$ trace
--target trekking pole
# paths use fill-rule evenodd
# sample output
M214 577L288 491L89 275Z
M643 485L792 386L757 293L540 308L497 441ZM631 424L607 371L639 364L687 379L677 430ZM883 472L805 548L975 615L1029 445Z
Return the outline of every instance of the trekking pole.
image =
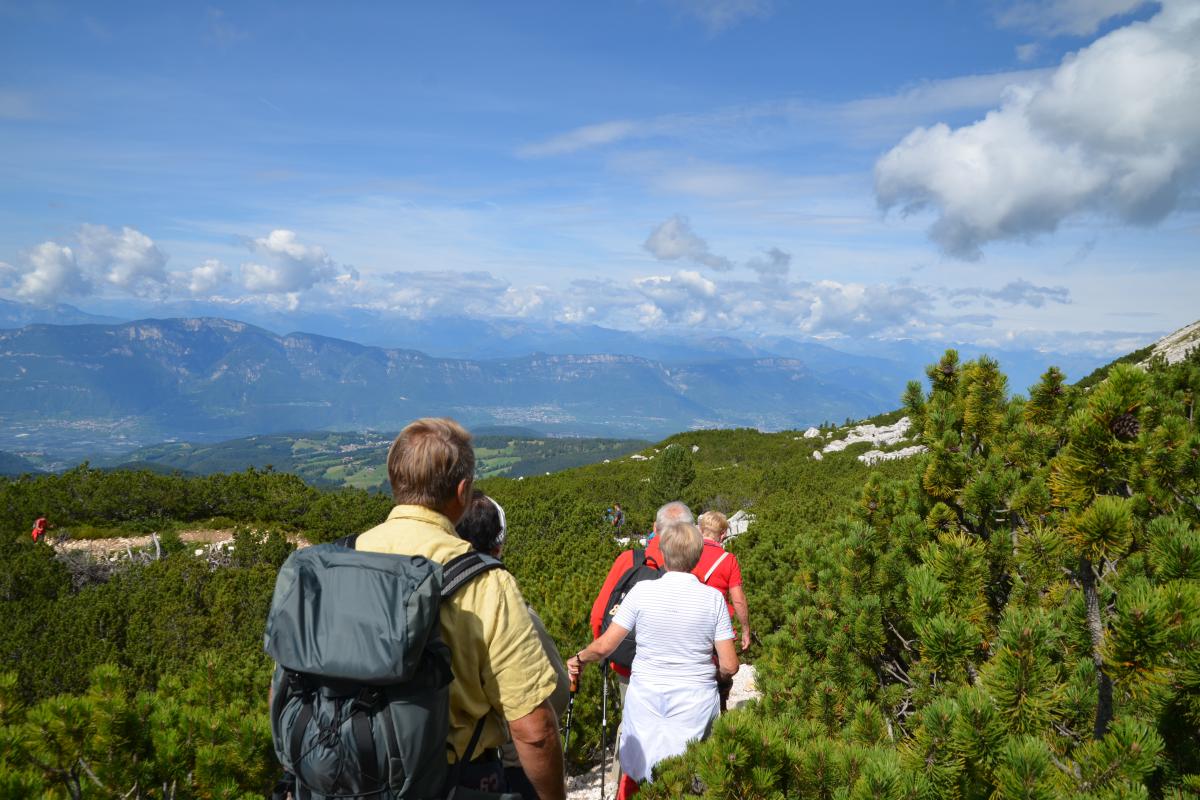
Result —
M608 690L608 662L606 658L601 662L602 678L602 705L601 718L602 734L601 738L602 752L600 788L600 800L605 800L605 786L607 751L607 714L608 706L607 702Z
M565 772L567 754L569 747L571 726L573 714L573 707L578 686L577 679L570 679L570 691L568 704L566 712L566 717L564 741L563 747L564 765Z

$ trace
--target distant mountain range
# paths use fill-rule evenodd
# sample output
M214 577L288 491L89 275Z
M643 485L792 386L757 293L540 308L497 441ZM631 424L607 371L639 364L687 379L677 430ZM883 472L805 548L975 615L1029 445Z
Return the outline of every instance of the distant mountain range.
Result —
M0 449L23 451L38 447L60 453L114 452L169 439L204 441L293 430L393 430L415 416L449 414L471 425L527 425L544 432L657 438L682 429L717 426L780 429L867 415L894 406L907 376L900 366L875 359L821 352L812 362L794 358L729 358L688 363L668 363L627 355L536 355L478 360L435 358L413 350L386 349L305 333L281 336L245 323L221 319L166 319L107 325L36 325L0 332Z
M619 330L588 324L518 319L435 316L415 319L392 312L369 309L301 309L286 311L259 305L237 305L235 315L229 304L201 301L174 301L152 305L154 318L237 317L240 321L280 335L296 330L371 346L415 350L440 359L513 359L540 353L552 355L624 354L669 364L722 361L728 359L786 358L802 360L815 371L844 364L847 354L867 359L854 363L902 380L922 377L925 365L935 362L947 347L956 347L964 359L987 353L1000 360L1012 391L1025 392L1052 363L1076 379L1108 361L1103 357L1014 348L981 347L974 344L920 340L841 339L831 343L780 336L740 337L698 331L694 333ZM113 306L108 310L116 316L100 317L68 305L38 306L0 300L0 328L18 328L30 323L65 324L131 321L127 307Z
M0 329L20 328L32 324L46 324L67 325L97 323L119 323L126 320L115 317L91 314L68 304L39 305L0 299Z

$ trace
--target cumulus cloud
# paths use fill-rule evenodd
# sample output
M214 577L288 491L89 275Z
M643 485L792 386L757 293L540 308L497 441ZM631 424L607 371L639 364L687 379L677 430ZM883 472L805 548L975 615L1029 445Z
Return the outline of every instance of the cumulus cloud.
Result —
M788 272L792 258L790 254L776 247L772 247L764 253L764 256L750 259L745 265L764 278L785 276Z
M718 294L716 284L696 271L681 270L670 276L652 276L636 279L633 284L647 300L637 306L644 325L653 326L666 322L693 327L704 323L714 316L721 317L722 298Z
M820 338L909 334L916 327L928 327L938 300L932 291L908 284L864 284L833 281L780 281L769 285L751 281L713 281L694 271L682 270L670 275L644 277L634 281L635 295L616 298L614 302L632 310L636 323L648 328L667 326L691 328L719 325L722 330L754 330L758 332L795 333Z
M231 277L231 271L227 266L217 259L208 259L200 265L193 268L187 273L187 291L194 296L205 296L210 295L228 282Z
M251 240L246 244L262 261L248 262L241 264L241 277L243 286L249 291L259 293L293 293L312 288L316 284L334 279L339 275L338 267L322 246L304 244L299 241L295 232L284 229L275 229L266 237Z
M390 273L380 277L379 285L371 290L372 299L365 304L416 318L446 314L485 317L553 317L557 311L559 299L556 292L545 286L537 285L518 287L486 271L459 272L445 271L408 271Z
M914 130L875 164L875 190L880 206L909 212L929 207L938 210L930 235L948 254L965 259L980 258L982 244L999 239L1027 238L1055 230L1067 217L1097 211L1129 224L1151 224L1170 214L1200 172L1200 26L1200 6L1186 0L1168 0L1155 18L1116 30L1066 59L1045 82L1012 87L1005 102L979 122L953 130L944 123Z
M1020 0L1000 10L996 21L1002 26L1051 36L1067 34L1080 36L1094 34L1102 23L1114 17L1128 14L1148 4L1147 0L1042 0L1035 2Z
M51 303L64 296L87 294L91 289L90 282L80 267L73 250L69 247L48 241L37 245L27 255L25 269L7 270L7 276L19 298L36 303Z
M168 278L165 269L167 257L149 237L134 228L124 226L118 233L102 225L83 224L77 234L79 246L77 256L79 264L88 269L96 271L105 282L136 296L163 297L166 291Z
M949 293L952 298L977 298L1005 303L1011 306L1025 305L1035 308L1041 308L1048 303L1065 304L1071 303L1070 292L1065 286L1039 286L1024 279L1017 279L1006 284L998 289L971 288L954 290Z
M707 242L695 233L686 217L675 215L658 226L650 235L642 246L659 260L669 261L688 260L718 271L730 271L734 266L732 261L711 251Z

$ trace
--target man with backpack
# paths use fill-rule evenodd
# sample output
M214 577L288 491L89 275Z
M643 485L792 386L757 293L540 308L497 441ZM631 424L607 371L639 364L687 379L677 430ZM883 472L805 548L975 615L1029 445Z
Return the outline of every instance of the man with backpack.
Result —
M605 620L611 620L620 598L613 598L614 592L619 586L626 592L638 581L655 577L666 567L656 534L670 524L678 522L695 523L692 511L681 501L672 501L658 509L654 522L652 536L644 550L627 550L620 553L615 559L591 609L590 622L594 636L599 636L606 627ZM632 660L632 636L621 649L610 656L608 662L617 679L620 704L623 709L629 683ZM619 749L615 753L607 778L615 786L620 779ZM619 726L615 742L619 745L620 733Z
M267 650L280 662L271 714L276 750L293 773L297 763L320 776L332 771L345 787L344 772L370 763L373 773L349 793L386 798L443 797L452 787L434 792L432 779L419 787L412 777L434 752L443 760L424 771L473 792L503 792L507 789L498 748L511 736L525 772L541 800L564 799L563 758L555 714L549 702L558 678L536 634L514 578L494 559L479 555L453 528L472 500L475 460L469 433L453 420L422 418L404 427L389 451L386 465L396 505L382 524L344 542L354 549L325 544L292 554L291 560L312 562L308 572L292 576L286 563L278 580L267 631ZM338 693L337 675L355 671L358 661L376 660L386 664L395 642L409 638L423 608L437 608L438 621L402 687L373 685L357 674L346 700L321 713L321 697ZM278 710L285 660L304 661L289 650L283 632L300 630L291 637L301 640L324 618L334 622L321 658L338 666L331 680L328 668L315 688L307 687L307 717L297 726L296 700ZM356 582L344 581L332 598L288 601L287 593L300 594L328 564L356 559L364 563ZM344 622L334 614L339 597L355 596L356 586L372 582L394 562L399 578L368 595L403 609L363 608ZM404 618L380 635L354 638L356 630L389 613ZM448 685L448 725L436 698ZM336 796L331 789L300 794L299 800ZM375 718L364 711L377 707L382 694L386 712ZM444 741L429 741L430 728ZM286 691L303 696L304 685ZM380 553L406 558L380 560Z

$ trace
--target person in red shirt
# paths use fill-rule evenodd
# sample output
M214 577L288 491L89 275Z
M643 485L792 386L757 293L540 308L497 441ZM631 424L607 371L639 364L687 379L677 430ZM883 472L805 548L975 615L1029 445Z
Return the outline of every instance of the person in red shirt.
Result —
M40 539L46 537L47 521L45 517L39 517L35 522L31 532L31 536L34 543L37 543Z
M590 623L594 636L600 637L605 607L618 581L633 565L633 550L625 550L617 555L593 604L590 615ZM686 522L694 525L694 517L687 505L680 501L673 501L662 506L657 512L653 528L655 534L673 522ZM645 553L648 565L665 568L665 561L656 535L646 544ZM609 661L609 666L617 675L620 702L623 709L630 676L630 671ZM616 786L620 777L619 747L614 753L607 780ZM620 726L615 741L620 742Z
M742 585L740 566L735 555L725 550L722 543L728 532L729 524L726 516L719 511L707 511L699 517L698 524L704 539L704 548L699 562L692 572L703 583L722 592L727 597L726 602L731 618L736 617L741 631L741 650L745 651L750 646L750 631L748 605ZM722 714L726 709L732 682L718 680Z

